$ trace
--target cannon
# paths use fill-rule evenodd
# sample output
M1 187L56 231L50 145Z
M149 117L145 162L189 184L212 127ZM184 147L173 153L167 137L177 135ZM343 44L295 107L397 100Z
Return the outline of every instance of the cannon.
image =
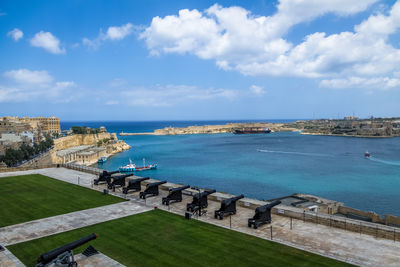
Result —
M231 215L236 214L236 204L237 200L244 198L244 197L243 193L242 195L234 197L221 201L221 206L219 210L215 210L214 217L215 219L219 218L221 220L223 219L225 215Z
M149 177L144 177L146 178L141 178L129 180L128 185L128 186L123 188L123 193L126 194L131 190L135 191L133 192L141 191L141 182L147 180L151 178Z
M282 202L278 200L276 200L272 202L263 206L257 207L255 211L255 215L253 217L248 219L248 227L254 226L254 229L256 229L260 226L264 224L267 224L271 222L271 211L272 207L273 207L280 204Z
M207 190L200 193L195 194L193 197L193 198L192 202L187 204L187 211L194 212L200 209L208 207L208 203L207 196L211 194L216 192L216 190Z
M168 206L172 201L175 202L181 202L182 200L182 191L190 187L191 186L188 185L184 186L175 188L171 188L169 189L169 193L167 197L162 198L162 204L164 204Z
M116 187L117 186L125 187L125 179L128 177L134 175L132 174L124 174L126 175L112 176L113 180L112 182L108 184L108 189L113 189L114 192Z
M55 267L68 266L77 266L77 263L74 258L73 250L78 247L88 242L97 238L97 236L94 232L93 234L89 235L78 240L72 242L50 251L43 254L38 257L36 267L46 267L50 266L54 264Z
M94 184L97 185L101 182L102 184L103 182L109 184L111 183L111 178L112 174L119 173L119 171L115 171L109 172L105 170L103 170L103 172L99 174L99 178L94 180Z
M159 193L159 189L158 187L159 185L167 183L167 181L159 181L161 182L156 182L147 184L146 189L142 192L140 192L140 198L145 199L146 199L147 195L154 196L158 195Z

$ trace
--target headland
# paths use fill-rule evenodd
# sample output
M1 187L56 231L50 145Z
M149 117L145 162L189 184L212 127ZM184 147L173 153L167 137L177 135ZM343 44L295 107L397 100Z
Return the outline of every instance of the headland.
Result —
M301 120L289 123L270 123L266 122L246 123L231 123L220 125L207 125L183 127L168 127L161 129L157 129L153 132L139 133L120 133L121 136L140 135L173 135L196 134L207 134L230 133L237 129L250 128L269 128L273 132L285 132L298 131L302 134L337 136L360 137L367 137L371 138L376 137L391 137L400 136L400 118L377 118L361 119L353 117L347 117L343 119L328 119L306 120Z

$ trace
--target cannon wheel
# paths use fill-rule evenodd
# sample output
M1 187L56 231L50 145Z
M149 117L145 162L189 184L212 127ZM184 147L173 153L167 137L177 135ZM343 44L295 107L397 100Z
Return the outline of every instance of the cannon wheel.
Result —
M254 225L254 229L257 229L258 227L255 223Z
M224 216L225 215L221 214L219 216L219 220L223 220Z
M248 226L249 227L251 228L251 223L249 221Z

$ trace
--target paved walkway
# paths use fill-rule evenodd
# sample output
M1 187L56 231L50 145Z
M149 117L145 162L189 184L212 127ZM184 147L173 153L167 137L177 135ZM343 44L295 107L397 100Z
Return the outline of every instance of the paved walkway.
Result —
M89 257L84 256L83 254L79 254L75 256L75 260L78 264L79 267L83 266L86 267L125 267L125 266L116 261L101 253L97 254L96 254Z
M70 213L52 217L37 220L10 226L0 228L0 244L5 245L5 246L27 241L79 228L99 223L140 213L151 210L151 208L131 201L119 203Z
M87 187L91 187L93 179L97 178L97 176L93 174L86 173L73 170L64 168L47 168L45 169L36 169L24 171L12 172L4 172L0 173L0 179L3 177L15 176L33 174L40 174L60 180L74 184L78 184Z

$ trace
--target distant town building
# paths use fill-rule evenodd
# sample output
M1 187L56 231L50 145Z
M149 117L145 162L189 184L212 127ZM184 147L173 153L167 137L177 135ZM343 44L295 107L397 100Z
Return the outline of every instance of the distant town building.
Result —
M10 117L2 117L0 120L0 133L20 133L26 131L34 131L51 134L55 133L59 134L61 132L60 125L60 119L56 117L21 117L23 118L14 117L8 116Z
M4 117L0 119L0 134L5 133L19 133L28 131L32 131L32 127L27 123L19 121L18 118L12 117Z
M53 117L31 117L33 118L28 117L24 117L20 119L21 121L29 123L33 128L39 128L42 132L51 134L55 133L60 134L61 132L60 123L60 119L52 116Z
M359 120L360 118L356 116L346 116L345 115L344 120Z

